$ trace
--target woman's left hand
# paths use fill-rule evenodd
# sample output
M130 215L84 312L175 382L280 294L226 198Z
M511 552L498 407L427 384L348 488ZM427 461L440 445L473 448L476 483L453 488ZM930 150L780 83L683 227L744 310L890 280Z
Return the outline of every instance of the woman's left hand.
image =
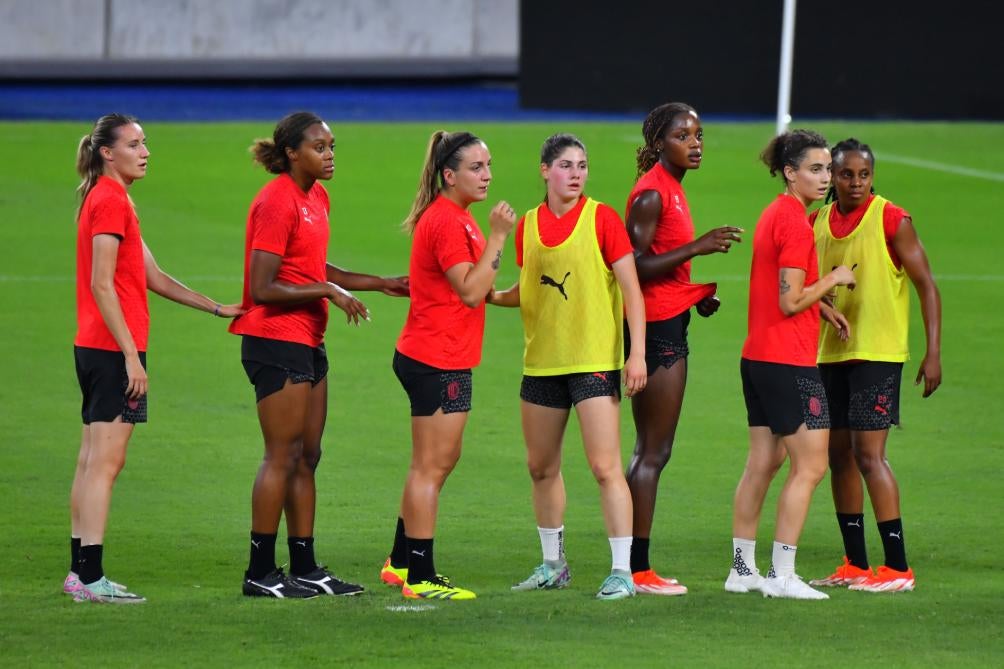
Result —
M719 308L721 303L717 295L711 295L698 302L696 306L696 310L699 315L706 318L716 313Z
M221 318L234 318L243 315L246 311L241 304L230 304L228 305L219 305L215 312L215 315Z
M848 341L850 334L850 325L845 315L835 308L822 303L820 313L822 318L831 325L838 331L838 336L841 341Z
M397 297L406 297L410 295L409 276L399 276L397 277L387 277L383 278L384 284L380 291L387 295Z
M625 364L623 371L623 380L625 388L625 396L631 397L640 392L646 387L648 375L647 370L647 365L643 357L632 355L628 359Z

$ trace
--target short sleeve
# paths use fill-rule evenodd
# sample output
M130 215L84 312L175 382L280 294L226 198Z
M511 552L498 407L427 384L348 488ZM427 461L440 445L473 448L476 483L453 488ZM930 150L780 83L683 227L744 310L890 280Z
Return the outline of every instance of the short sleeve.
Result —
M904 209L890 202L887 202L883 211L883 225L885 238L887 243L891 243L897 232L901 223L904 218L911 218L909 213Z
M101 234L111 234L122 240L125 236L128 224L133 213L127 197L107 196L95 202L91 210L91 237Z
M518 220L514 237L516 264L521 269L523 265L523 247L525 220L525 215Z
M614 209L604 204L599 204L597 208L596 225L599 244L605 262L609 266L634 251L624 223Z
M297 218L294 211L286 204L281 204L276 198L269 198L258 203L252 214L253 229L251 235L251 249L263 251L281 256L285 255L289 238L296 224Z
M466 262L474 263L478 260L474 255L472 247L468 239L468 233L460 220L452 217L437 217L425 223L431 224L429 228L429 247L440 269L444 273L453 266Z
M804 215L800 212L785 211L780 212L774 226L774 239L778 253L778 266L782 268L786 267L798 269L808 272L809 267L815 247L814 237L811 229L806 223Z

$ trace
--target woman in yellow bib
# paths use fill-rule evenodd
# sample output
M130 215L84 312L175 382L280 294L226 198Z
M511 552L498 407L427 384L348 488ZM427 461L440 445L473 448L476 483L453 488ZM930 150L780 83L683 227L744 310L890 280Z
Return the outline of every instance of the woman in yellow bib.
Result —
M625 364L623 352L623 323L625 313L632 341L645 342L645 312L630 240L618 214L611 208L583 195L589 169L584 144L572 134L555 134L542 145L540 170L547 187L546 200L519 221L516 236L517 263L521 268L519 283L508 290L495 292L488 301L501 306L520 307L525 333L524 374L520 392L522 421L543 561L528 578L512 588L517 591L564 588L571 580L562 540L566 495L560 469L562 440L572 405L578 414L587 460L600 487L602 508L612 555L612 569L596 596L600 599L621 599L636 594L629 566L632 531L632 503L622 466L619 429L621 367L628 397L644 389L647 378L644 346L633 348Z
M853 266L858 289L838 292L833 304L851 323L851 336L841 339L831 327L821 330L818 362L829 403L832 425L829 444L832 493L845 548L844 561L831 576L810 582L819 586L849 586L853 591L888 592L913 590L915 579L906 559L897 483L885 456L890 425L899 423L900 378L904 361L908 359L909 300L907 278L913 283L920 299L928 346L915 381L924 381L924 398L934 392L941 383L940 343L941 323L940 297L923 248L907 212L873 193L874 157L869 146L848 138L832 148L833 182L827 201L837 198L812 215L821 272L834 265ZM868 489L885 552L885 563L872 573L865 550L862 477Z

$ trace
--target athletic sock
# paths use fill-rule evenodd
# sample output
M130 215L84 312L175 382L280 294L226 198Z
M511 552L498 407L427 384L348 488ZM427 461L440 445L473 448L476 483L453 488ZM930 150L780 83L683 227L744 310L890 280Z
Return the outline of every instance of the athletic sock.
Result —
M632 542L631 548L630 563L632 573L642 572L651 569L649 557L650 538L645 538L634 536Z
M70 572L79 575L80 566L79 563L79 554L81 546L81 541L80 537L75 537L71 536L71 559Z
M756 541L743 539L733 537L733 568L739 576L750 576L756 574L757 570L755 560L755 551Z
M408 546L403 518L398 517L397 521L394 541L390 557L390 564L395 568L405 568L408 564Z
M290 561L290 573L296 575L305 575L315 570L318 566L315 559L314 550L314 537L288 537L287 541L289 549Z
M797 546L788 545L774 540L772 552L772 563L771 572L774 577L781 578L795 574L795 559L797 550Z
M610 537L609 540L612 557L612 565L611 570L617 570L630 572L630 558L632 539L631 535L626 537Z
M543 561L546 563L557 564L565 559L563 537L564 525L557 528L547 528L537 527L538 531L542 550Z
M418 539L407 536L408 552L408 583L415 584L425 580L430 580L436 576L433 554L433 538L425 539Z
M903 538L902 518L894 519L877 523L885 554L885 566L898 571L908 571L908 566L905 554L905 546Z
M276 534L262 534L251 531L249 567L245 575L248 579L259 579L276 570L275 553Z
M868 569L869 565L867 557L863 524L864 513L850 514L838 513L836 514L842 537L846 556L850 564L861 569Z
M79 569L78 576L81 583L86 584L91 584L101 579L104 575L102 564L103 552L103 544L95 544L80 547L79 556Z

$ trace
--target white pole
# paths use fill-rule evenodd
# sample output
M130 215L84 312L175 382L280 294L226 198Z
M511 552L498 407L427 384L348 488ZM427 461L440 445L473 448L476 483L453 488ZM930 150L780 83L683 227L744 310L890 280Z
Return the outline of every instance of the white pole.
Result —
M778 92L776 127L777 135L786 131L791 120L790 111L790 103L793 65L793 54L795 34L795 14L797 0L784 0Z

